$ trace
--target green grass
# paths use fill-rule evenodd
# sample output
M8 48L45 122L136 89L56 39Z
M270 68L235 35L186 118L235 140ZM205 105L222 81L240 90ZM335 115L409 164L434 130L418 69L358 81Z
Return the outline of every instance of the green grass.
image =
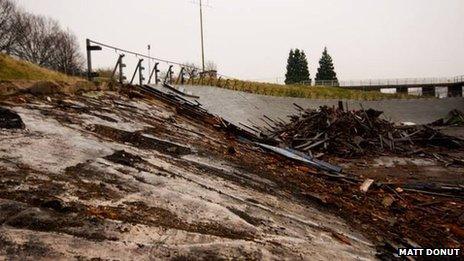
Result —
M64 74L51 70L41 67L32 63L16 59L13 58L5 54L0 54L0 80L35 80L58 81L63 82L74 83L77 81L81 81L82 79L75 77L68 76Z
M388 94L377 91L367 91L353 90L336 87L293 85L284 85L268 83L252 82L248 81L230 80L204 79L201 84L198 79L193 84L200 84L212 86L251 93L275 96L294 97L316 99L343 99L366 100L397 99L412 99L419 98L421 97L405 94Z
M195 80L194 84L208 85L223 88L251 93L275 96L294 97L317 99L345 99L368 100L393 99L408 99L417 98L419 97L405 94L387 94L376 91L366 91L352 90L334 87L314 87L299 85L284 85L235 80L229 80L208 78L202 80L201 84L199 79ZM51 70L41 67L31 63L15 59L5 54L0 54L0 80L41 80L63 82L73 83L84 80L77 77L73 77ZM104 78L106 74L110 73L110 69L103 69L99 71Z

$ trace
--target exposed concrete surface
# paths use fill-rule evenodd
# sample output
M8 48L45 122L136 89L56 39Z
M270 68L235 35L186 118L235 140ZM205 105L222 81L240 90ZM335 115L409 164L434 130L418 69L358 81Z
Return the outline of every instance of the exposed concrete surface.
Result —
M304 108L311 108L316 109L320 106L324 105L333 106L337 106L338 100L322 99L312 99L285 97L268 96L235 91L215 87L205 86L194 86L186 85L177 87L180 89L200 97L198 101L202 104L204 108L213 113L217 114L231 122L249 124L249 120L262 127L263 123L260 119L264 114L272 118L276 118L287 119L287 116L296 113L293 102ZM413 122L417 124L424 124L432 122L447 115L451 110L455 109L464 110L464 98L427 99L426 97L421 99L399 100L365 101L349 100L346 101L349 109L359 109L361 103L364 108L370 108L383 111L386 118L396 122Z
M100 94L92 98L81 96L70 98L55 95L50 98L29 98L28 102L8 106L20 115L26 125L26 130L0 130L0 259L70 259L89 260L93 258L107 260L193 260L231 260L235 259L258 260L369 260L374 259L375 250L371 242L349 227L341 218L301 202L289 194L282 192L274 181L256 174L256 170L232 162L224 153L231 142L213 130L178 117L173 110L155 102L146 100L133 101L115 94ZM236 144L236 155L246 151L245 145ZM283 167L278 172L287 173Z

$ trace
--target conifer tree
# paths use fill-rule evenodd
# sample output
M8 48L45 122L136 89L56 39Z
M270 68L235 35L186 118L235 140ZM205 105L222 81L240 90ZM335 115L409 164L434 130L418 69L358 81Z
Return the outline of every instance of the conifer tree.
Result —
M297 83L307 83L310 79L310 75L309 71L307 58L305 52L303 51L301 51L299 56L298 59L298 72Z
M318 71L316 75L316 81L329 80L338 81L337 76L334 70L333 60L327 51L327 48L325 47L321 58L319 62L319 66Z
M307 59L306 54L298 49L291 50L289 56L287 63L287 70L285 84L293 84L298 83L305 82L309 81L309 72Z
M293 49L291 49L289 55L287 62L287 72L285 76L286 77L285 82L286 85L291 84L295 82L295 77L296 73L295 68L296 70L296 63L295 54Z

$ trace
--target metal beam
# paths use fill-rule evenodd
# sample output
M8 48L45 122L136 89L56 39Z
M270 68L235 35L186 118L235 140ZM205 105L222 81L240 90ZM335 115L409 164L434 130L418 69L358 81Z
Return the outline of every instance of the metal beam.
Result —
M125 64L123 64L123 57L125 56L124 54L120 54L117 62L112 72L111 79L111 81L114 77L118 68L119 68L119 82L122 84L125 78L123 75L123 67L125 67Z
M183 86L184 82L184 74L185 68L183 67L181 67L181 69L179 73L179 78L178 76L176 83L178 84L182 84Z
M407 87L401 86L403 87L396 87L396 93L406 93L407 95L408 91L408 87Z
M124 80L127 78L124 76L123 69L125 66L126 68L126 64L123 63L123 60L121 56L121 60L119 66L119 81L122 85L124 82Z
M153 75L155 75L155 82L156 86L158 84L160 80L158 78L158 74L160 71L158 69L159 63L157 62L154 67L151 73L150 74L148 81L148 84L152 83L151 82L151 78L152 80Z
M143 59L139 59L139 60L137 64L136 68L130 82L131 86L132 85L136 75L140 68L143 61Z
M458 84L459 85L454 85L448 86L448 97L462 97L463 95L463 90L464 86L462 86Z
M165 78L164 80L164 84L168 83L170 83L168 84L172 83L172 78L173 70L172 72L173 65L170 65ZM169 78L169 82L168 81Z
M140 60L139 73L139 85L141 86L143 85L143 81L146 79L143 77L143 71L145 70L145 66L144 68L142 63L143 61L143 59Z
M420 88L422 89L422 95L425 96L431 96L435 97L436 95L436 90L435 86L429 87L431 86L426 86L428 87L424 87Z

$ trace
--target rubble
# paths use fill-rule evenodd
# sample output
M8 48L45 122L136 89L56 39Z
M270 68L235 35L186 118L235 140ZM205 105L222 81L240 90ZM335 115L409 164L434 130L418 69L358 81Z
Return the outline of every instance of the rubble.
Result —
M292 124L303 124L294 130L279 120L269 125L271 129L289 128L263 143L258 137L205 111L200 105L173 94L163 93L148 87L123 89L120 93L102 93L95 97L52 95L50 101L28 96L28 104L16 104L14 108L28 125L28 132L0 132L6 139L0 139L0 259L15 252L32 257L51 256L60 259L177 259L296 259L308 257L316 259L374 260L376 247L378 257L392 257L396 247L437 247L462 248L464 217L464 188L458 179L454 185L423 180L428 166L405 166L388 168L373 165L370 156L393 153L408 155L431 145L455 147L461 141L442 136L429 127L397 127L379 118L380 112L365 110L353 111L325 108L325 116L319 112L302 110L302 119L297 116ZM327 119L311 126L317 131L326 130L317 139L302 141L289 136L313 131L303 126L311 115ZM376 171L410 177L414 182L375 176ZM449 168L439 178L459 177L461 171ZM290 148L307 142L312 147L304 153ZM43 251L35 253L25 246L29 238L36 238L30 244L36 248L43 246ZM321 160L324 155L349 155L335 158L333 165ZM436 153L435 161L445 161L447 149ZM353 166L363 170L372 176L354 173ZM385 139L375 138L375 132L384 133ZM291 145L276 148L276 141ZM335 143L344 141L350 145L337 147ZM359 129L353 138L350 126ZM341 136L332 135L336 128ZM452 162L460 162L457 154ZM356 144L362 151L352 149ZM391 139L393 148L387 143Z
M406 154L417 152L422 148L428 146L439 146L449 148L461 148L464 144L462 140L445 135L428 126L396 126L392 123L379 117L383 112L370 109L366 110L344 110L342 105L337 108L324 106L317 110L305 109L297 107L301 114L290 116L290 123L285 123L267 118L269 128L260 130L269 141L275 141L284 145L309 154L322 153L347 158L353 158L368 155L381 155L385 153Z
M431 124L431 125L436 126L464 126L464 113L461 111L457 110L453 110L451 111L450 111L447 117L436 121Z
M361 184L360 189L364 193L368 191L370 187L374 182L374 180L372 179L367 179Z
M171 92L167 93L159 90L149 85L145 85L140 87L142 93L152 96L170 105L175 107L177 112L193 120L197 121L201 121L207 124L214 125L217 129L254 141L259 141L260 139L252 132L246 130L210 113L206 110L202 108L200 103L197 101L193 102ZM187 96L183 94L182 96Z
M112 162L124 165L126 166L135 167L137 163L141 163L145 161L139 156L138 155L134 155L123 150L119 150L121 151L117 151L113 154L105 157L104 158Z
M278 154L296 161L298 161L313 167L331 172L339 173L343 170L342 169L341 167L332 165L326 162L325 162L309 157L308 156L288 148L285 149L272 146L260 143L254 143L258 146Z
M232 125L173 95L158 94L127 88L120 93L106 92L94 98L53 94L50 99L24 94L27 103L15 103L18 97L11 97L5 104L18 113L28 127L27 131L0 131L0 259L16 259L19 255L26 259L111 259L136 260L197 259L202 256L206 259L297 259L301 256L315 256L319 259L326 259L330 257L367 260L374 258L375 250L372 241L356 231L336 215L320 210L297 197L292 190L273 177L277 173L304 176L306 172L294 172L293 161L279 167L274 164L274 154L260 150L251 142L241 142L242 132ZM34 252L24 244L31 238L35 238L29 245L35 248L42 246L44 251ZM341 242L340 238L348 240L351 245ZM306 166L307 170L315 172L314 168Z

